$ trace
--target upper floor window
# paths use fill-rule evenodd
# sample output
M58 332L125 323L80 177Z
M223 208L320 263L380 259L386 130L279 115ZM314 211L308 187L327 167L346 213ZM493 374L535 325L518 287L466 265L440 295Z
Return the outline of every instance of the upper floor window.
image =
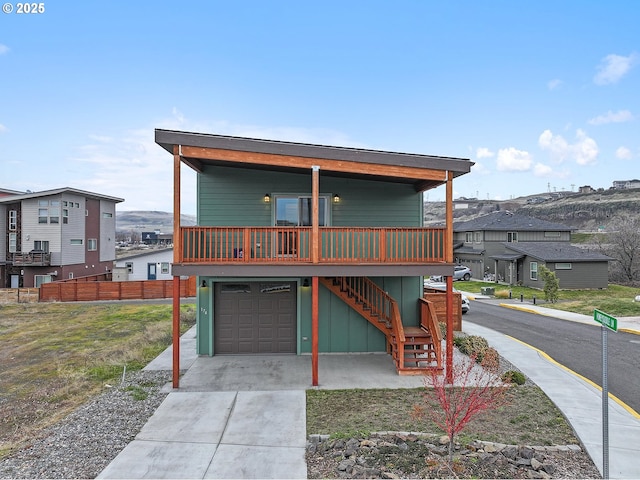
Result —
M69 209L67 209L63 208L62 213L63 224L68 224L69 214Z
M109 212L103 212L102 215L103 218L112 218L113 216L113 214Z
M125 266L126 268L128 273L133 273L133 266L134 266L133 262L125 262Z
M90 251L96 251L97 249L97 239L91 239L91 238L87 240L87 250Z
M544 233L544 237L549 238L557 238L561 236L561 233L558 231L545 231Z
M16 253L17 251L17 233L9 233L9 253Z
M170 272L170 266L169 262L162 262L161 265L161 273L164 274L169 274Z
M310 196L277 196L275 203L275 226L312 226L312 209L311 205L312 199ZM328 223L328 210L326 206L328 203L328 197L322 195L319 199L319 226L326 226Z
M465 238L465 242L468 243L472 243L473 241L473 232L466 232Z
M73 245L83 245L84 243L83 239L70 239L70 244Z
M34 240L34 250L39 250L45 253L49 253L49 241Z
M572 263L555 263L555 269L558 270L571 270L572 268Z
M507 235L507 242L518 242L518 232L508 232Z
M44 224L48 223L49 214L48 209L49 208L39 208L38 211L38 223L40 224Z
M477 243L481 243L482 239L482 233L480 232L475 232L474 235L474 242Z
M10 210L8 220L9 218L9 224L8 226L10 231L14 231L17 230L17 211L15 210Z

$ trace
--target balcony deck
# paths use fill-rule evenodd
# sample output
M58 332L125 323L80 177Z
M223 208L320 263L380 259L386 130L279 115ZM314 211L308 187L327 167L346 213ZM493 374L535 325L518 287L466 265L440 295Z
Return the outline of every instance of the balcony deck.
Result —
M445 262L445 228L375 227L319 227L317 256L314 251L312 227L180 227L181 248L179 252L179 263L196 265L235 264L268 264L275 265L312 264L337 265L394 264L425 265Z
M51 254L42 252L31 252L29 253L13 253L12 256L13 266L51 266Z

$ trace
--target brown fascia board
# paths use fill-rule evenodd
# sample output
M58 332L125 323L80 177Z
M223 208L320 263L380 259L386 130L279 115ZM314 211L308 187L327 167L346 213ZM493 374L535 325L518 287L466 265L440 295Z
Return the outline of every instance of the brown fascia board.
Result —
M347 147L341 147L249 138L156 129L155 134L155 142L172 154L174 145L271 154L358 162L375 163L383 165L398 166L445 171L450 171L455 178L469 172L474 163L467 159L363 149Z

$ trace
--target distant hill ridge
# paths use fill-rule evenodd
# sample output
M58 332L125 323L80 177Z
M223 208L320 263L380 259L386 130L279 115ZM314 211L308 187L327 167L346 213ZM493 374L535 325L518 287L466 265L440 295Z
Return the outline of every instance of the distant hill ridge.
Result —
M454 222L470 220L494 211L507 210L540 219L563 224L582 232L593 232L602 229L606 230L609 223L615 216L624 216L628 218L635 218L640 216L640 189L618 189L589 193L562 192L554 193L545 193L501 201L496 200L458 199L454 200ZM443 224L445 216L445 202L425 202L425 223L429 225Z
M152 231L159 230L163 233L171 233L173 230L173 213L169 212L155 211L125 211L116 213L116 231ZM191 226L196 224L196 217L192 215L181 214L181 224L184 226Z

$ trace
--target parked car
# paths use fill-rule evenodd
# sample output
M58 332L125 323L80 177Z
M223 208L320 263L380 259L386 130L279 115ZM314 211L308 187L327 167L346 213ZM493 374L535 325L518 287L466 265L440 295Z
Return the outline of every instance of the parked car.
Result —
M467 267L462 265L458 265L454 267L454 273L453 277L454 281L460 280L469 281L471 277L471 270ZM444 276L431 276L429 281L436 282L444 282Z
M467 267L462 265L458 265L454 267L454 280L460 280L469 281L471 277L471 272L470 268Z
M470 311L470 304L468 298L461 292L453 287L452 291L456 293L461 293L461 309L463 315ZM425 280L424 283L424 287L429 288L446 291L446 283L439 282L435 282L430 279L429 281Z

